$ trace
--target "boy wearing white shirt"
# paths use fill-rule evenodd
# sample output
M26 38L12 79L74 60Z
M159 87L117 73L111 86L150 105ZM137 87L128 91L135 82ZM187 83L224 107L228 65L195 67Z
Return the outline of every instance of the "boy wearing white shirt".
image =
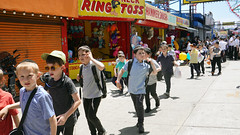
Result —
M224 41L223 38L221 38L219 44L221 52L222 62L226 62L226 55L225 54L227 42Z

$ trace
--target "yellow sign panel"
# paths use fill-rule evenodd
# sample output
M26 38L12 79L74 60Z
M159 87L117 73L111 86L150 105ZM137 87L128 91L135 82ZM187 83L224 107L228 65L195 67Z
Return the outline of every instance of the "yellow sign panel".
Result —
M177 17L177 22L176 20L177 25L184 26L185 27L189 27L189 20L179 17Z
M211 2L218 1L222 1L224 0L183 0L183 4L189 4L190 2L191 1L191 3L198 3Z
M90 16L107 17L111 17L128 18L132 18L145 19L145 1L143 0L79 0L78 5L79 3L79 15L82 16Z

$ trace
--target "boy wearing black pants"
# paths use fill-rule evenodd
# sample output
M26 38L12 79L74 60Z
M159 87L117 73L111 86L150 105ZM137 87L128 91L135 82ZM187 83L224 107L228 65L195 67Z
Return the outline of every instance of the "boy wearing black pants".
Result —
M221 51L219 47L219 42L216 42L214 45L213 51L213 55L212 70L212 75L214 75L215 70L215 66L217 62L219 72L218 73L219 76L221 73Z

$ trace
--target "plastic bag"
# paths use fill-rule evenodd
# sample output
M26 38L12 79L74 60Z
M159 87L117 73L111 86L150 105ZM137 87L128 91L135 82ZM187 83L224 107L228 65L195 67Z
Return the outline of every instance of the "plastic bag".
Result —
M179 67L176 67L174 72L174 76L177 78L181 78L181 72Z

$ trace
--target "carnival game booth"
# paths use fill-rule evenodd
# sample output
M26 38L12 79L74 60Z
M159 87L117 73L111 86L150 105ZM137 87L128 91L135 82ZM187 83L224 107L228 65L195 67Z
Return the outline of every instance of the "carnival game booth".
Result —
M83 45L87 45L91 48L94 58L99 60L104 63L105 67L106 75L109 78L113 76L114 74L113 70L115 65L111 63L116 60L118 51L120 50L124 52L126 58L130 58L130 38L131 24L136 18L143 19L145 18L145 2L139 0L131 1L127 0L123 1L101 0L79 0L79 18L69 18L67 22L67 37L68 49L69 75L71 79L76 79L79 69L80 61L78 60L77 51L78 47Z
M145 46L147 46L152 49L153 55L158 51L160 43L165 40L166 40L165 34L168 28L172 26L176 26L176 17L173 15L158 8L147 3L146 4L146 19L139 19L133 24L135 24L133 29L132 30L132 37L134 37L136 32L139 37L144 45ZM135 38L130 38L133 39Z

